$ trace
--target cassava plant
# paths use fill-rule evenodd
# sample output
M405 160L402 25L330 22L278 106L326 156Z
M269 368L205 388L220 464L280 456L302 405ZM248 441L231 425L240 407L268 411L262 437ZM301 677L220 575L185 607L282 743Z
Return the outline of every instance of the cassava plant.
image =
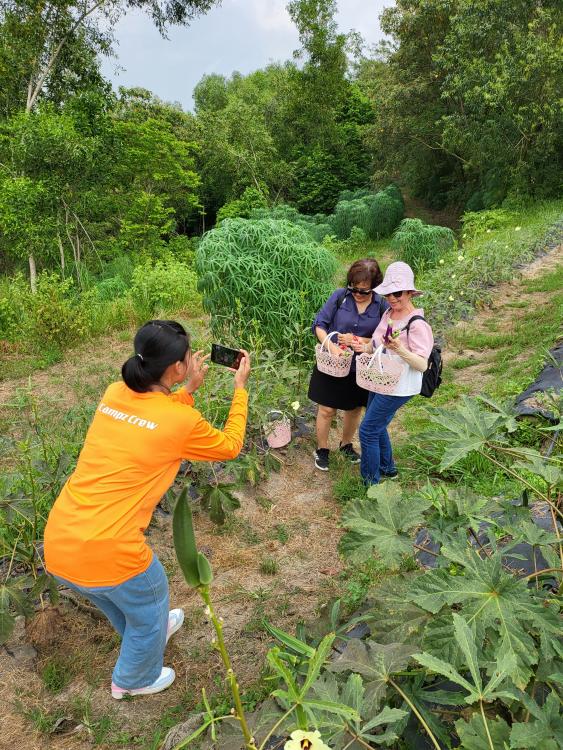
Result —
M404 203L399 189L395 185L391 185L376 193L370 192L352 193L355 197L341 199L336 205L334 213L329 220L334 233L338 239L345 240L349 238L354 227L362 229L368 238L373 240L389 236L400 221L404 213Z
M333 289L332 280L337 268L336 259L330 251L313 241L303 229L286 221L264 219L260 220L230 219L206 234L202 239L197 250L196 265L205 308L211 315L211 324L214 335L221 336L239 346L248 344L254 320L267 346L277 352L294 351L296 344L294 333L296 325L301 329L310 323L316 310L322 305Z
M440 259L455 247L455 235L450 228L426 224L419 219L406 218L402 221L393 236L392 246L397 252L401 260L409 264L417 273L427 268L435 266Z

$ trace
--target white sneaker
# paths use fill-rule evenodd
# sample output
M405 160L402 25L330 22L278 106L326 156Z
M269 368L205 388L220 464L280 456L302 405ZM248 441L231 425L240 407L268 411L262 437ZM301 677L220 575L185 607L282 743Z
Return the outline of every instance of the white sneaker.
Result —
M166 641L168 642L169 638L176 632L177 632L182 625L184 621L184 611L180 608L169 610L167 633Z
M167 667L163 667L160 676L152 684L145 687L133 689L120 688L112 682L111 689L112 698L120 700L127 695L135 696L136 695L151 695L162 691L168 688L175 680L175 671L171 668Z

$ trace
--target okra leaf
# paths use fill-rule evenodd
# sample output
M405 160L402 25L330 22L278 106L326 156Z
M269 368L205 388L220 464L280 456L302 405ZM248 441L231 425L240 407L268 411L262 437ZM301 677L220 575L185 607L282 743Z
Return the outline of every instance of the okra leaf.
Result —
M461 718L455 722L455 728L460 739L463 750L490 750L491 746L487 735L487 731L480 713L474 713L468 722ZM493 719L486 717L487 727L491 737L492 743L494 748L499 750L508 746L510 730L508 725L503 719L498 717Z

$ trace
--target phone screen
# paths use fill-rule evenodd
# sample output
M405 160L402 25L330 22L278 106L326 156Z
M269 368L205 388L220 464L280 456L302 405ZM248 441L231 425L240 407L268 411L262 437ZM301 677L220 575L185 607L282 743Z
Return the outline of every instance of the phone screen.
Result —
M212 344L211 355L211 362L235 369L238 369L243 355L241 351L217 344Z

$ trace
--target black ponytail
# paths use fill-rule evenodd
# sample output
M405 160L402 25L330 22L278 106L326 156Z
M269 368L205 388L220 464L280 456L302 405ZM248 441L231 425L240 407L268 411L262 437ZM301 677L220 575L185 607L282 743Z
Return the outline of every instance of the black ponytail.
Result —
M183 361L190 346L189 336L182 325L174 321L164 320L153 320L145 324L140 328L135 336L134 345L135 354L124 363L121 370L123 380L131 390L141 393L149 391L152 386L160 382L162 376L168 367L178 361Z

